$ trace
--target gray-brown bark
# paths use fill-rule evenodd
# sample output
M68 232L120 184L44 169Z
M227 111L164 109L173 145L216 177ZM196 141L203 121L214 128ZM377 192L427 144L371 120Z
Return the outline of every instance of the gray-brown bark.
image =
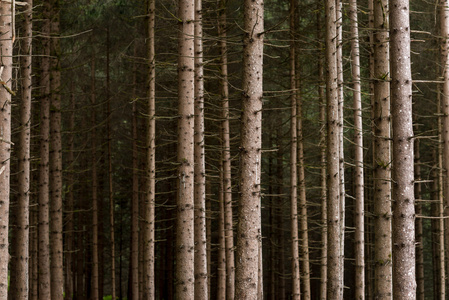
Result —
M424 265L424 253L423 220L421 217L417 217L415 223L416 256L416 270L417 292L417 299L421 300L425 300L425 288ZM415 211L417 216L423 216L423 210L422 208L423 204L422 200L421 172L421 161L419 147L420 149L420 143L418 138L414 143L415 148L414 151L415 156L414 163L415 181L414 190L416 202L415 207Z
M263 88L262 84L263 68L263 42L264 20L264 8L262 0L244 0L244 7L243 71L242 86L242 109L240 159L240 186L239 219L237 231L236 266L236 299L256 299L260 296L261 286L261 264L262 260L261 245L262 241L261 222L261 197L260 193L262 128L262 98Z
M0 145L0 202L1 200L0 212L0 299L7 300L8 288L8 266L9 258L8 247L9 225L10 181L10 164L11 142L11 92L13 42L12 17L11 4L4 1L0 2L0 32L2 36L0 43L0 48L2 55L2 62L0 76L2 81L4 82L0 88L1 109L0 114L0 128L2 128L0 135L1 140Z
M374 235L374 266L375 272L374 285L374 296L380 299L390 299L392 294L392 267L391 260L392 256L391 243L391 146L390 139L391 135L390 130L390 86L389 47L388 42L389 36L388 1L383 0L381 1L374 1L374 59L374 73L373 77L374 89L374 95L373 112L374 116L373 125L373 134L374 146L373 153L374 159L373 163L374 175L374 228L376 228Z
M205 145L204 141L205 137L204 110L204 84L203 55L202 0L195 0L195 24L194 29L195 39L194 43L195 59L195 89L194 93L195 99L194 111L195 115L194 136L194 159L195 163L194 172L194 180L195 184L194 189L194 212L195 258L194 256L195 264L194 268L195 280L195 299L200 300L204 300L208 299L208 283L206 244L206 217L205 213L206 191Z
M194 299L194 38L194 2L187 0L178 0L179 9L178 13L179 23L178 48L178 132L177 130L178 140L177 159L179 164L176 176L178 177L177 194L177 209L176 252L176 294L179 299Z
M341 225L340 172L340 137L339 114L338 76L337 69L337 39L336 12L337 8L334 0L325 1L326 20L325 24L326 28L326 50L327 76L326 80L327 114L327 171L328 177L327 184L328 188L327 217L327 235L328 239L327 252L327 299L342 299L342 292L343 288L341 279L343 267L341 257Z
M156 79L155 66L154 29L155 23L155 0L149 0L147 5L148 19L148 36L147 43L148 67L148 81L147 85L148 101L148 110L147 133L146 147L147 151L146 156L146 186L144 224L144 252L143 256L144 264L144 282L143 289L146 300L151 300L155 299L155 279L154 274L155 262L154 258L155 244L154 238L155 230L155 177L156 173L155 168L155 141L156 133L155 128L156 124L155 119L155 83Z
M233 214L232 203L231 159L230 144L229 111L229 100L228 77L228 62L227 55L228 51L226 38L227 38L226 26L227 22L226 5L227 2L223 0L218 0L219 12L218 33L220 40L220 60L221 76L220 80L221 94L221 107L222 105L221 115L222 119L221 124L221 134L222 148L221 152L222 160L222 175L223 187L224 215L226 259L226 300L233 300L235 295L235 273L234 250Z
M41 79L40 85L41 89L40 116L40 154L39 177L39 245L39 264L39 298L51 299L50 278L49 219L49 150L50 128L50 38L50 20L49 18L50 2L44 2L42 28L43 35L42 40Z
M393 155L394 159L393 166L393 225L392 229L393 259L393 298L399 300L404 299L416 299L415 254L415 230L414 161L412 114L412 82L410 52L409 0L391 0L390 5L390 15L391 77L391 102L393 129Z
M298 223L298 174L297 161L298 157L297 136L297 121L298 123L297 106L296 77L296 54L295 31L295 12L296 0L291 0L290 3L290 59L290 87L292 91L290 98L291 112L290 137L291 141L290 150L290 180L291 184L290 191L290 220L291 236L292 282L292 299L300 299L300 269L299 246Z
M359 300L365 299L365 253L364 249L365 245L364 238L364 184L363 153L363 134L362 111L361 85L360 78L360 61L359 42L358 27L357 4L357 0L351 0L349 4L350 5L349 16L351 24L351 67L353 95L354 123L354 155L355 165L354 176L355 220L355 269L355 298Z
M30 131L31 119L32 63L32 5L32 0L28 0L25 8L23 22L24 37L21 42L20 73L21 71L21 100L19 108L19 115L20 129L19 138L17 146L18 150L18 195L17 206L15 215L16 223L12 229L14 238L11 242L11 246L13 254L11 257L10 286L10 299L28 299L29 285L29 231L30 221L29 214L30 168Z

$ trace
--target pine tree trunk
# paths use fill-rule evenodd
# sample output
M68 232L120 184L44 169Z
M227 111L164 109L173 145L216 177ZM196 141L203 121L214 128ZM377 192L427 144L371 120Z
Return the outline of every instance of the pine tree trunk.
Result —
M393 197L394 201L393 220L393 298L399 300L404 299L416 299L415 254L415 228L414 165L412 115L412 82L410 52L410 37L409 4L408 0L391 0L390 17L391 22L390 33L391 57L391 93L393 129L393 155L394 159L393 168Z
M93 55L91 65L91 127L92 125L91 134L91 172L92 180L91 184L92 192L92 285L91 298L94 300L99 300L99 265L98 258L99 254L98 249L98 189L97 162L97 147L96 142L97 138L96 131L96 103L95 70L96 72L95 63L95 57Z
M242 110L240 158L240 188L239 219L237 231L236 266L236 299L257 299L261 293L261 271L262 254L260 249L262 241L261 222L261 201L260 188L261 166L262 126L262 97L263 89L262 85L263 61L263 41L264 19L263 1L244 0L244 38L243 43L244 47L243 60Z
M208 299L208 288L207 284L208 278L207 268L206 239L206 210L205 206L206 198L206 180L205 157L205 148L204 101L204 82L203 59L203 42L202 37L203 33L202 16L202 0L195 0L195 20L194 33L195 39L194 44L195 58L195 89L194 93L195 99L194 112L195 116L194 135L194 159L195 163L194 172L194 180L195 184L194 189L194 217L195 261L194 271L195 277L195 300L204 300Z
M337 34L336 5L335 0L326 0L325 4L326 18L326 52L327 74L326 84L327 108L327 124L328 128L327 141L327 171L328 177L327 184L328 188L327 219L327 235L328 239L327 252L327 299L342 299L342 281L343 269L341 257L341 221L340 166L340 133L338 77L337 60L337 42L336 38Z
M149 0L147 5L148 19L148 36L147 43L148 67L148 81L147 85L148 101L147 142L146 147L147 151L146 156L146 185L144 225L144 252L143 256L144 264L144 294L146 300L151 300L155 299L155 239L155 178L156 174L155 167L155 143L156 133L155 128L156 124L155 119L155 83L156 79L155 66L154 30L155 22L155 0Z
M354 153L355 167L355 180L354 178L355 191L354 195L355 201L355 264L356 271L355 278L355 299L360 300L365 299L365 267L364 216L364 181L363 134L362 111L361 85L360 78L360 61L359 42L358 27L357 4L357 0L350 0L349 18L351 23L351 54L353 97L354 121L354 139L355 149Z
M176 249L176 297L180 299L194 299L194 38L194 2L191 0L178 0L179 10L178 14L179 22L178 49L178 112L179 116L178 123L178 148L177 152L179 165L177 175L178 179Z
M7 300L8 290L8 270L9 254L8 250L9 220L10 186L10 168L11 138L11 84L13 63L12 59L13 51L13 35L12 20L13 16L11 4L3 1L0 5L0 32L2 35L2 39L0 43L0 48L2 56L2 65L0 69L0 77L4 83L0 88L0 96L2 108L0 114L0 127L2 130L0 134L1 139L0 148L0 199L1 203L0 210L0 299Z
M291 108L290 139L290 180L291 184L290 191L290 217L292 262L292 299L300 300L300 267L298 225L298 174L297 161L298 157L297 136L297 123L299 118L297 112L297 107L296 74L296 51L295 32L296 0L291 0L290 3L290 71L290 88L292 91L290 97Z
M374 118L373 124L374 156L373 166L374 172L374 256L375 279L374 296L380 299L390 299L392 295L392 270L391 227L391 147L390 140L391 136L390 129L390 84L389 79L390 75L389 60L389 36L388 1L374 1L374 73L373 77L374 87L374 102L373 106Z
M221 89L221 103L222 107L221 114L222 119L221 126L221 137L222 143L221 158L223 163L222 168L223 191L225 232L226 264L226 300L233 300L235 295L235 273L234 250L233 214L232 205L231 157L230 146L229 108L228 74L227 43L227 27L226 1L218 0L219 12L218 34L220 39L220 53L221 81L220 85Z
M444 202L444 216L449 216L449 159L449 131L446 129L449 128L449 12L447 8L449 5L449 0L439 0L440 13L439 17L441 42L440 49L442 72L442 78L443 82L441 88L441 111L443 116L441 121L442 125L442 131L440 131L442 139L443 145L442 153L443 173L444 180L440 183L444 184L440 188L442 189ZM445 251L444 256L449 257L449 238L445 237ZM449 219L445 219L444 224L444 231L445 233L449 232ZM444 273L449 274L449 264L447 264ZM442 285L442 293L445 293L444 289L445 285Z
M16 226L12 228L14 238L11 240L13 256L11 256L10 287L9 295L11 299L28 299L29 287L29 241L29 230L30 222L29 214L30 168L31 102L32 80L32 5L32 0L28 0L24 13L23 28L23 38L21 42L21 55L20 59L21 83L21 100L19 108L20 134L19 132L18 151L18 198L16 212L15 216L16 220Z
M225 215L224 192L224 181L222 177L225 172L221 172L220 180L219 201L218 231L218 251L217 276L217 300L226 300L226 247L225 240L226 242L225 223ZM220 162L220 169L223 169L223 162Z
M39 240L39 297L41 299L51 299L50 280L50 255L49 218L49 151L50 129L50 38L50 2L44 2L42 28L42 47L43 51L41 61L41 80L40 84L41 88L40 117L40 154L39 177L39 234L38 232Z

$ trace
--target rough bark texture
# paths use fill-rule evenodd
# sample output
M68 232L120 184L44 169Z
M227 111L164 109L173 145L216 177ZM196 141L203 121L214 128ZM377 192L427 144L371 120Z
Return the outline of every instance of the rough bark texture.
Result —
M391 223L391 144L390 140L391 136L390 129L390 81L389 83L390 71L389 64L388 1L384 0L380 1L374 1L374 64L374 101L373 106L374 118L373 122L374 158L373 164L374 174L374 228L376 228L374 235L374 259L375 279L374 296L380 299L390 299L392 295L392 276Z
M1 111L0 112L0 126L1 130L0 135L0 279L0 299L6 300L8 291L8 266L9 258L8 247L9 225L10 169L11 139L11 94L6 88L11 89L13 44L12 15L11 9L12 5L4 1L0 2L0 32L2 36L0 43L0 49L2 54L1 61L1 80L5 82L4 86L0 86Z
M156 124L155 119L155 83L156 79L155 66L154 29L155 23L155 0L148 0L148 38L147 42L148 68L148 110L146 156L146 186L144 224L144 252L143 256L144 262L144 284L143 289L146 300L151 300L155 299L155 276L154 274L155 262L154 258L155 246L154 236L155 232L155 177L156 173L155 168L155 144L156 132L155 128Z
M263 88L262 84L263 64L263 42L264 20L264 8L262 0L244 0L244 33L242 103L241 137L240 156L240 189L239 218L237 231L236 268L236 299L256 299L260 296L261 286L261 270L262 254L260 249L262 243L261 220L261 197L260 193L262 130L262 98Z
M39 298L46 299L51 299L50 278L49 219L49 150L50 128L50 59L50 41L48 37L50 36L49 2L44 2L42 28L43 35L42 42L41 77L40 85L41 89L40 118L40 154L39 177L39 249Z
M28 299L29 285L29 227L30 223L29 212L30 168L30 128L31 120L32 62L32 46L31 42L32 38L32 0L28 0L24 13L23 24L24 36L21 42L20 72L21 74L21 100L19 108L19 114L20 130L17 148L18 164L18 195L17 206L15 215L16 223L13 229L13 239L11 243L12 250L10 278L10 299Z
M390 18L391 22L390 33L391 57L391 85L393 132L393 155L394 159L393 168L393 204L393 298L399 300L404 299L416 299L415 254L415 229L414 162L412 116L412 82L410 52L409 0L391 0L390 5Z
M299 247L298 222L298 174L297 161L298 157L297 136L297 121L298 123L297 106L296 77L296 64L295 21L296 14L295 13L296 0L291 0L290 5L290 87L292 91L290 98L291 112L290 137L291 141L290 150L290 179L291 183L290 192L290 221L291 233L292 277L292 299L300 299L300 270Z
M203 69L202 12L202 0L195 0L195 24L194 28L195 36L195 106L194 110L195 114L194 156L195 165L194 174L194 179L195 183L194 190L194 209L195 251L195 299L200 300L204 300L208 299L208 275L207 271L206 236L206 217L205 213L206 191L205 145L204 141L205 137L204 112L204 73Z
M342 279L341 281L343 267L341 257L341 226L340 175L340 140L339 111L338 79L337 68L337 49L336 4L334 0L326 0L325 4L326 18L326 49L327 77L326 81L327 97L327 124L328 128L327 141L327 171L328 177L327 184L328 188L327 219L327 235L328 239L327 254L327 299L342 299Z
M363 153L363 134L362 111L361 83L360 80L360 64L359 41L358 27L357 4L357 0L351 0L349 4L350 6L349 12L351 35L351 70L352 76L353 98L354 120L354 158L355 162L354 187L355 209L355 218L354 222L355 226L355 297L358 300L365 300L365 266L364 215L364 184Z
M226 26L227 22L226 5L227 2L223 0L218 0L219 14L218 34L220 39L221 79L221 100L222 107L221 114L222 120L221 124L222 156L222 175L223 187L224 215L225 229L226 267L226 300L233 300L235 295L235 273L234 250L233 212L232 207L231 155L230 148L229 110L228 68L227 49L227 31Z
M178 123L178 148L177 152L179 165L177 175L178 179L177 210L176 255L176 297L180 299L194 299L194 38L194 2L190 0L178 0L179 10L178 16L179 20L178 53L179 53L178 62L178 112L179 116Z

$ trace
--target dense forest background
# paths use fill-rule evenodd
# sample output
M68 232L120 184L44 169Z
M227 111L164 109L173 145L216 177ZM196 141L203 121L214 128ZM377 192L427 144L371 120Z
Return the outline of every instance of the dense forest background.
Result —
M261 1L113 0L19 1L0 2L0 33L12 48L11 77L2 74L8 54L1 54L2 116L10 105L10 141L1 128L2 153L10 153L10 157L0 156L5 166L10 163L10 187L0 180L0 189L11 191L1 195L0 214L4 231L0 231L1 248L9 252L10 257L0 253L0 269L9 268L10 289L0 293L0 299L190 299L187 293L195 283L195 299L391 299L393 293L392 260L392 210L395 160L391 157L393 136L385 135L380 126L390 132L393 117L389 113L390 86L382 94L380 84L392 82L388 56L378 56L388 45L388 1ZM449 246L447 167L449 159L448 115L449 100L443 86L449 82L447 66L448 29L443 25L448 18L447 1L410 1L411 69L413 81L414 201L414 267L417 299L446 299ZM263 72L263 97L254 115L261 115L261 147L257 149L260 182L255 184L253 211L259 211L260 231L255 240L260 250L255 257L256 298L242 293L241 259L246 251L239 241L248 238L239 226L252 217L245 214L245 159L248 122L246 114L252 87L246 87L251 43L263 36L263 53L257 52ZM340 149L338 160L340 187L339 226L340 293L331 294L333 271L327 270L328 247L335 245L327 232L333 200L329 195L330 124L329 85L329 9L333 4L335 30L342 34L330 38L335 45L338 69ZM195 94L195 105L205 105L189 116L205 128L191 128L192 144L205 151L192 161L182 153L182 75L185 70L183 58L205 74L196 76L193 84L204 88ZM193 184L205 188L186 204L184 167L205 165ZM182 53L182 41L202 42L192 55ZM195 236L191 248L178 241L195 225ZM183 247L187 255L205 252L202 262L185 260ZM183 7L194 7L195 18L182 17ZM186 32L189 25L203 25L194 34ZM185 281L181 274L202 269ZM356 82L360 83L359 100L354 100ZM354 65L359 66L359 79L354 79ZM256 23L246 20L251 9ZM388 186L386 194L381 194L379 186ZM191 219L182 219L191 207ZM383 60L387 70L379 73ZM251 8L250 1L264 8ZM359 35L352 35L356 24ZM353 59L357 51L360 63Z

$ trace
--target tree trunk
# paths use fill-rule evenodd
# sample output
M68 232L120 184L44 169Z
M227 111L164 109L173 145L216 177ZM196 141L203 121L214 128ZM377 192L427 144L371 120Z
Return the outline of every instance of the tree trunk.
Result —
M33 8L32 0L28 0L24 16L23 24L24 36L21 42L20 70L21 74L21 100L19 108L20 134L19 132L18 151L18 199L15 217L17 222L13 228L13 235L14 239L11 241L14 255L11 257L10 286L10 292L9 294L11 299L28 299L29 285L29 228L30 224L29 219L30 163L31 108L32 74L32 6Z
M360 61L359 42L358 27L357 4L357 0L350 0L349 18L351 23L351 55L353 95L354 123L354 140L355 148L354 152L355 168L355 180L354 178L355 191L354 195L355 201L355 264L356 271L355 278L355 299L360 300L365 299L365 263L364 220L364 175L363 164L364 160L363 155L363 133L362 110L361 84L360 79Z
M194 2L187 0L179 0L179 10L178 15L179 21L178 52L178 112L179 116L178 123L178 162L179 166L177 175L178 179L177 212L176 251L176 297L180 299L194 299L194 38Z
M244 38L243 43L244 47L243 60L242 110L240 158L240 194L237 248L236 271L236 299L256 299L260 294L262 284L260 280L262 255L260 248L262 242L261 221L261 204L260 185L261 169L262 123L262 94L263 52L264 18L263 1L244 0Z
M393 180L394 184L393 191L394 206L393 211L393 298L398 300L405 299L416 299L415 256L415 230L414 165L412 115L412 81L410 55L410 37L409 4L408 0L392 0L390 14L391 25L390 33L391 55L391 86L393 133Z
M391 136L390 129L390 84L389 80L390 72L389 61L388 4L387 0L374 1L374 75L373 79L374 85L374 102L373 106L374 118L373 124L374 146L373 150L374 154L374 229L374 257L375 279L374 296L380 299L390 299L392 295L392 273L391 226L391 147L390 140Z
M194 215L195 255L194 260L195 288L195 300L204 300L208 299L208 291L207 280L208 282L206 244L206 217L205 213L206 191L205 147L204 102L204 73L203 68L202 11L202 0L195 0L195 20L194 33L195 39L194 43L195 59L195 89L194 93L195 99L194 112L195 116L194 135L194 159L195 163L194 172Z
M227 27L226 1L218 0L219 10L219 16L218 33L220 40L220 56L221 78L220 82L221 92L221 103L222 107L221 114L222 120L221 125L221 129L222 151L221 149L222 169L223 191L225 232L226 264L226 300L233 300L235 295L235 273L234 250L233 214L232 205L231 155L230 148L229 108L228 72L227 45Z
M148 67L148 81L147 85L148 101L147 142L146 147L147 151L146 156L146 185L144 227L144 268L145 278L143 287L146 300L151 300L155 299L155 245L154 234L155 236L155 178L156 174L155 167L155 142L156 134L155 128L156 124L155 119L155 82L156 78L155 67L154 28L155 24L155 0L148 0L147 8L148 16L148 36L147 43Z
M298 223L298 166L297 161L298 157L297 136L297 123L299 119L297 112L297 96L298 94L296 88L296 51L295 32L296 0L291 0L290 3L290 71L290 88L292 91L290 97L291 108L290 139L290 181L291 185L290 190L290 216L292 261L292 299L300 300L300 269L299 246Z
M98 188L97 163L96 142L97 138L96 131L96 115L95 111L96 107L96 101L95 72L96 71L95 64L95 57L93 55L91 65L91 127L92 125L91 134L91 157L92 191L92 283L91 298L94 300L99 300L99 264L98 259L99 255L98 248L98 196L97 198Z
M39 299L51 299L50 278L49 219L49 151L50 129L50 38L50 2L44 2L42 28L42 47L43 51L41 61L41 80L40 84L41 88L40 121L40 154L39 177L39 261Z
M217 276L217 300L225 300L226 298L226 251L226 247L225 240L226 242L225 223L225 219L224 188L224 182L223 178L220 178L219 203L218 229L218 251ZM220 162L220 169L223 169L223 162ZM223 176L225 172L221 172L221 176Z
M327 206L327 235L328 239L327 252L327 299L342 299L342 282L343 268L341 258L341 221L340 166L340 141L339 108L338 76L337 61L337 40L336 11L337 9L335 0L326 0L325 4L326 18L326 51L327 73L326 85L327 93L327 124L328 128L327 143L328 201Z

